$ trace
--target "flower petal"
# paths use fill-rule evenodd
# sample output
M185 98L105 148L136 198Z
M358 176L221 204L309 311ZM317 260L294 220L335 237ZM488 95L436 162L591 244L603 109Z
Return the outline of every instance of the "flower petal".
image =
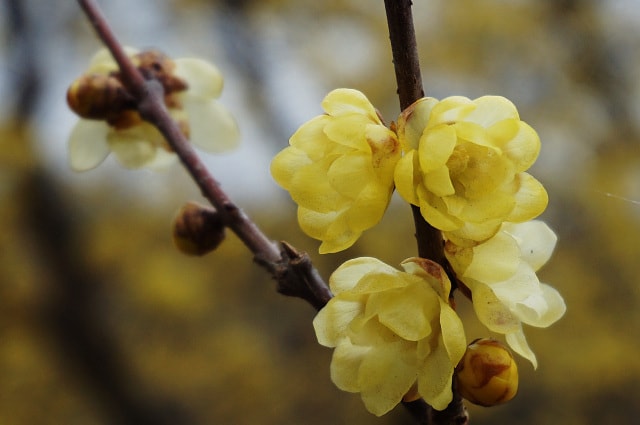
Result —
M437 342L432 345L432 350L425 359L418 377L418 391L428 404L437 410L444 410L451 401L453 397L452 388L452 376L454 367L448 353L441 336L439 336Z
M321 345L329 347L335 347L339 344L340 340L346 336L348 327L355 317L363 312L363 306L361 302L334 297L319 311L313 321L313 325L316 335L318 341Z
M399 343L377 346L367 353L360 366L358 377L358 382L363 400L368 411L378 416L383 415L395 407L409 390L415 381L417 375L415 362L402 361L408 356L403 356L403 343Z
M191 96L182 96L183 101L183 105L187 113L189 122L190 138L194 144L209 152L216 153L225 152L237 147L239 139L239 130L236 122L234 118L225 107L213 100L199 98Z
M358 380L359 370L364 358L371 349L370 347L366 347L354 345L346 338L337 346L333 353L330 369L331 378L335 385L343 391L354 392L360 392L360 387Z
M525 358L530 361L535 369L537 369L537 360L535 355L527 343L526 338L523 332L521 326L519 329L513 332L506 334L506 341L511 348L517 353Z
M522 259L528 263L535 271L539 270L550 258L554 250L557 240L557 236L549 227L546 223L538 220L535 220L522 223L504 223L503 230L510 235L517 241L521 254Z
M420 140L429 120L431 111L434 105L438 104L438 100L434 98L421 98L404 110L399 117L397 125L397 132L402 148L406 152L413 150L418 150Z
M70 165L74 171L85 171L94 168L104 161L110 152L109 146L107 142L107 135L109 128L105 122L80 119L72 130L69 140L68 149Z
M473 259L462 276L471 278L475 280L487 283L503 281L514 275L519 263L521 252L515 239L508 233L501 231L487 241L480 244L473 248Z
M476 281L472 286L473 300L474 309L479 320L491 331L503 334L514 332L521 328L520 320L511 313L511 312L501 301L487 285Z
M364 94L356 90L352 89L340 88L332 91L323 99L322 104L323 109L330 115L336 117L348 114L357 114L364 115L374 122L381 123L372 104Z
M188 92L190 96L206 99L213 99L219 97L223 87L223 81L222 74L216 66L204 60L196 58L181 58L175 60L176 67L174 72L176 76L185 81L188 85Z
M367 303L365 316L371 315L367 312L373 312L378 315L379 322L404 339L411 341L417 341L428 336L432 330L430 320L439 314L439 304L436 294L421 282L406 287L402 290L388 291L372 294Z
M518 189L515 194L515 206L508 215L507 220L514 222L522 222L533 219L542 213L548 204L548 196L546 190L539 181L527 173L522 172L516 175L515 181L518 185Z
M516 108L510 100L500 96L483 96L472 101L476 107L472 112L465 116L465 121L475 122L485 128L487 128L505 119L520 119Z

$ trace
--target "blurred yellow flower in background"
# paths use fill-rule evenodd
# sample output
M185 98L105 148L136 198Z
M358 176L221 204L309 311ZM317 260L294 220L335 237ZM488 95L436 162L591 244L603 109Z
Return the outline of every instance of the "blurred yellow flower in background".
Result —
M116 63L108 50L102 49L91 60L88 71L70 86L67 95L69 105L81 118L72 130L69 141L69 157L71 168L77 171L84 171L96 167L112 152L123 166L130 168L161 168L175 160L175 154L159 131L140 117L133 99L124 86ZM223 83L221 74L215 66L201 59L187 58L173 60L155 50L139 52L127 47L126 52L134 64L146 78L154 78L163 85L165 104L173 118L177 121L186 137L205 150L212 152L226 151L236 146L239 138L237 124L229 112L215 100L220 95Z
M503 221L520 222L534 218L545 209L548 201L546 191L538 181L525 172L537 158L540 147L538 135L530 126L520 120L515 106L504 97L486 96L473 100L455 95L439 101L432 98L420 99L401 114L398 123L398 136L405 154L398 163L395 172L395 183L398 191L405 200L419 207L425 220L438 229L449 232L449 238L479 241L489 238L497 231Z
M454 369L466 350L466 342L462 322L449 304L451 285L444 271L439 265L429 260L418 258L407 259L401 264L405 271L400 271L374 258L363 257L350 260L341 265L330 277L330 287L335 295L317 315L313 323L319 343L328 347L335 347L331 364L331 379L341 390L360 393L367 410L379 416L391 410L417 383L417 391L434 409L443 410L452 400L452 376Z
M388 205L393 189L393 178L394 168L400 156L400 149L396 134L383 124L374 107L361 92L350 89L336 89L328 94L321 104L327 113L316 117L301 126L290 139L290 146L281 151L272 161L271 172L277 183L289 192L292 198L298 205L298 221L303 231L310 236L321 241L320 253L329 253L343 250L353 245L363 231L372 227L380 221Z
M513 350L529 360L537 368L537 361L525 338L522 328L522 323L537 327L548 327L563 316L566 309L564 301L557 290L546 284L540 282L536 273L549 259L554 249L557 238L555 234L544 222L535 220L523 223L504 223L498 233L488 240L471 247L460 247L447 240L445 247L445 253L457 276L471 291L474 308L479 319L489 330L506 335L506 341Z

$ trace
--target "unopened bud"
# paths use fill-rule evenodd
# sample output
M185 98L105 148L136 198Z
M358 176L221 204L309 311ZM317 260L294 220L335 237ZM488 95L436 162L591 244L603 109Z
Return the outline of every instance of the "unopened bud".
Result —
M225 226L217 210L212 207L205 206L192 202L188 202L182 207L174 220L173 227L173 240L176 247L183 253L188 255L201 256L216 249L225 237Z
M483 406L492 406L509 401L515 396L518 386L518 373L516 364L510 352L504 345L497 341L485 338L476 340L469 345L465 354L456 369L458 388L462 397L475 404Z

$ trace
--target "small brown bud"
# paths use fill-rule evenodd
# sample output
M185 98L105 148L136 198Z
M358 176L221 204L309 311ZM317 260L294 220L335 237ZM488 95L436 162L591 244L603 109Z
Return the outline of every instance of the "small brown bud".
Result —
M194 202L187 202L179 211L173 223L173 240L176 247L182 252L188 255L201 256L216 249L225 237L225 226L220 216L215 208L201 205Z
M469 345L466 352L456 369L458 388L462 397L475 404L483 406L492 406L509 401L515 396L518 386L518 373L516 364L510 351L500 342L486 338L476 340Z

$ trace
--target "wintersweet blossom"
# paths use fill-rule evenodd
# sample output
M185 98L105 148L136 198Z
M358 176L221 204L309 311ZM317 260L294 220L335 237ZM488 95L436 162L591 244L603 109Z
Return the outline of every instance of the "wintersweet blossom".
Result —
M88 170L98 166L112 151L122 165L128 168L160 168L175 160L176 156L160 132L152 125L142 120L121 81L117 65L108 50L102 49L91 60L87 72L70 86L67 97L69 105L81 118L72 130L69 141L69 156L71 168L77 171ZM156 78L164 88L164 100L170 114L179 124L184 134L198 146L210 152L221 152L236 147L239 137L237 124L229 112L215 100L221 93L223 82L221 74L215 66L201 59L187 58L173 60L154 50L141 52L127 47L126 52L134 64L146 78Z
M538 327L548 327L562 316L566 309L565 303L557 290L546 284L540 282L536 273L549 259L554 249L557 238L553 231L543 222L535 220L523 223L504 223L496 234L486 241L471 247L460 247L448 240L445 246L445 253L459 279L471 290L474 308L480 321L492 331L505 335L506 341L513 350L529 360L537 367L536 357L530 348L523 333L522 324Z
M272 161L271 172L277 183L289 192L292 198L298 205L298 221L303 231L313 238L323 241L318 251L325 253L341 251L353 245L363 231L372 227L380 221L388 205L393 189L393 178L394 168L400 156L400 147L395 133L383 124L374 107L361 92L350 89L335 89L324 98L322 106L326 113L316 117L301 126L290 139L290 146L281 151Z
M398 120L398 136L405 154L398 163L395 172L395 183L398 191L405 200L419 207L425 220L438 229L450 232L450 238L479 241L489 238L497 231L503 221L522 222L534 218L546 208L548 198L545 190L539 182L525 171L532 165L539 153L540 141L535 131L520 119L515 106L504 97L486 96L473 100L455 95L439 101L432 98L422 98L405 110Z
M405 271L400 271L374 258L355 258L341 265L330 277L330 287L335 295L317 315L313 323L319 343L328 347L335 347L330 368L332 380L341 390L360 393L367 410L379 416L389 411L414 389L435 409L442 410L452 401L452 373L465 352L466 343L463 325L449 303L450 282L442 268L430 260L415 258L406 259L402 264Z

